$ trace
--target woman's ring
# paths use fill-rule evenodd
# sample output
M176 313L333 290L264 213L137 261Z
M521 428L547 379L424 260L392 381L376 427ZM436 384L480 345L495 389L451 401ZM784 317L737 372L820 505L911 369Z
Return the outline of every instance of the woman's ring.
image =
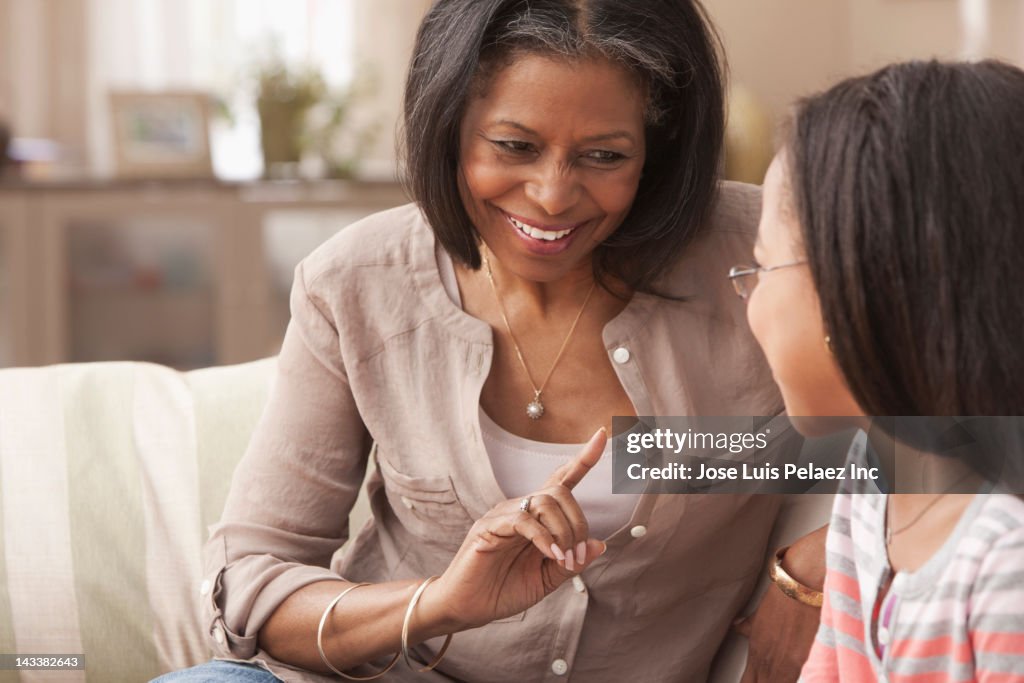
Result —
M528 513L532 496L525 496L521 501L519 507L520 511Z

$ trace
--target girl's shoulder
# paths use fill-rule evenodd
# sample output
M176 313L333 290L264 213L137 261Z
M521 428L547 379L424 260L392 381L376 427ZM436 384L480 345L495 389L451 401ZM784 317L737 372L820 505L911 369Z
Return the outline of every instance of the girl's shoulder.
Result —
M1024 572L1024 499L1018 495L1003 493L980 493L986 498L972 529L972 534L982 546L1003 553L1011 553L1021 561L1016 570Z

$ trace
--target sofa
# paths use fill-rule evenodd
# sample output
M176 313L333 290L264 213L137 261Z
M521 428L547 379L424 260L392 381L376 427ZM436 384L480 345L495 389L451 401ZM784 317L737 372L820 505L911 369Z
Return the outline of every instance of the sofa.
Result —
M0 370L0 593L0 654L84 655L84 669L69 671L0 671L0 681L46 681L137 682L209 659L210 653L199 617L201 580L200 549L209 527L219 519L234 469L240 459L274 380L274 358L246 364L181 372L157 365L133 362L90 363ZM827 521L828 497L804 496L786 514L786 521L778 525L774 546ZM726 648L716 671L716 681L736 681L743 661L742 642ZM352 527L357 530L370 515L366 499L362 496L353 512Z
M21 671L20 681L147 681L163 672L208 660L209 652L199 619L200 549L208 527L219 519L235 464L240 460L273 380L275 360L269 359L246 364L181 373L158 365L134 362L77 364L0 371L0 489L4 555L0 560L0 654L85 654L85 671Z

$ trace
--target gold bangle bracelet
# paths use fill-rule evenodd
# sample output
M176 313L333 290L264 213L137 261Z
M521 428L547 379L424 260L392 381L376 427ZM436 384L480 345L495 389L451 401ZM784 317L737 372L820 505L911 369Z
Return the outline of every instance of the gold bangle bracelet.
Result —
M359 587L371 585L367 583L359 583L348 587L333 599L326 608L320 620L317 633L317 648L322 661L331 671L348 680L359 681L368 681L380 678L392 669L398 661L401 653L397 651L393 658L384 669L374 675L363 677L349 675L336 668L328 659L323 647L322 637L327 618L337 603L351 591Z
M771 579L785 595L805 605L820 608L823 602L823 593L803 585L790 576L782 567L782 560L789 547L785 547L778 550L775 554L774 560L769 569L769 575Z
M407 665L419 673L425 673L434 669L442 660L452 640L452 634L448 634L440 651L434 661L425 667L416 669L410 657L408 641L411 620L415 607L429 584L440 577L432 576L422 582L413 595L408 605L403 623L401 638L401 652Z

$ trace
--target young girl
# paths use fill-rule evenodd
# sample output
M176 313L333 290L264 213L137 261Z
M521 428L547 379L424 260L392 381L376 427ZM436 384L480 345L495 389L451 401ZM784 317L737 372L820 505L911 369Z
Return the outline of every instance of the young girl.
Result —
M1002 63L944 64L932 62L895 65L866 77L848 80L800 104L787 142L766 176L755 267L733 270L739 293L749 295L748 318L782 391L790 416L864 416L975 416L1024 414L1024 320L1022 258L1024 254L1024 72ZM984 457L1024 458L1024 453L987 453L966 462L923 454L908 459L897 446L897 463L943 479L925 494L869 495L848 491L837 496L827 542L827 570L820 628L801 677L807 681L1024 681L1024 502L1013 494L952 492L990 490L983 477L994 464ZM862 458L870 441L863 433L850 454Z

